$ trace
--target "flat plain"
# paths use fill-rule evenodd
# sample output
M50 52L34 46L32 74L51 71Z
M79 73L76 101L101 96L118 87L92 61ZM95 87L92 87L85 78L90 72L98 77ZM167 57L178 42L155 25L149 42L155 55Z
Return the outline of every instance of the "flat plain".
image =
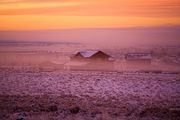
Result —
M124 63L121 56L123 51L119 54L117 50L103 50L106 51L113 56L116 60L113 64L113 69L97 69L97 65L94 69L79 69L79 65L76 65L77 69L66 68L70 64L68 57L74 51L73 46L68 46L73 49L70 51L66 51L67 48L62 47L64 51L55 51L59 48L54 49L52 46L44 46L37 49L26 49L21 46L14 48L10 46L11 50L13 49L17 51L8 51L8 47L1 48L1 56L0 63L1 61L0 74L0 118L3 120L76 120L132 120L130 119L139 120L176 120L180 119L180 83L179 62L168 62L172 59L167 58L167 55L160 58L156 57L154 61L158 63L151 66L145 67L140 66L135 69L127 66ZM54 52L43 51L48 48L52 47ZM169 58L179 58L173 56ZM164 55L161 52L160 55Z

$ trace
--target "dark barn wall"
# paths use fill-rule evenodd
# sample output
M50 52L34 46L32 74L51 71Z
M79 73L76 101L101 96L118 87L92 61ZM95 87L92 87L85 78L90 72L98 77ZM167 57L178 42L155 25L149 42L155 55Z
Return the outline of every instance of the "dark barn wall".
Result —
M84 59L84 57L79 53L78 53L70 58L73 60L75 60L78 59L76 60L80 59Z
M110 56L102 52L97 52L99 53L94 54L91 58L95 59L104 60L108 60L108 59Z
M70 66L70 70L94 70L107 71L111 71L115 70L114 63L113 62L99 61L93 61L92 59L92 61L85 65L79 66Z

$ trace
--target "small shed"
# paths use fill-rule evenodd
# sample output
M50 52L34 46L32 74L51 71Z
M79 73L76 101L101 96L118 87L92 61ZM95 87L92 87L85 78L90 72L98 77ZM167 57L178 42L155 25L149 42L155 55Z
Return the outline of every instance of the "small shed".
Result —
M108 61L111 57L111 56L101 51L95 50L86 50L84 51L80 51L75 53L71 58L71 59L76 60L101 60Z
M151 64L152 58L152 53L127 53L125 56L125 60L130 63L138 63L143 64L143 63L147 64Z

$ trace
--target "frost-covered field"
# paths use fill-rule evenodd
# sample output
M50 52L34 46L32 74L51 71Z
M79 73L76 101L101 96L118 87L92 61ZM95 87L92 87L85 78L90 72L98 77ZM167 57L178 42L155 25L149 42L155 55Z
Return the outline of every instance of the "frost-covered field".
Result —
M143 119L179 119L180 107L180 73L154 73L132 72L119 72L85 71L60 71L62 70L45 72L37 70L19 69L1 68L0 71L0 117L3 119L26 119L30 120L43 119L55 119L59 120L63 119L68 120L74 119L87 120L101 120L108 119L106 120Z

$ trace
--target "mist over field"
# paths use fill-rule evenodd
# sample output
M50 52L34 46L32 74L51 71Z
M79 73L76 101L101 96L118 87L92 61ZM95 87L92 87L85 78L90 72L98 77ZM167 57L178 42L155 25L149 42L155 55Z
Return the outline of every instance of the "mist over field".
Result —
M179 41L180 36L179 32L180 30L180 26L163 26L159 27L144 27L124 28L111 28L107 29L103 28L79 29L74 29L54 30L45 30L25 31L0 31L0 41L6 42L6 41L37 42L64 42L83 43L96 45L103 46L111 46L111 47L115 45L118 46L127 46L148 45L177 45L175 46L180 45L180 39Z

